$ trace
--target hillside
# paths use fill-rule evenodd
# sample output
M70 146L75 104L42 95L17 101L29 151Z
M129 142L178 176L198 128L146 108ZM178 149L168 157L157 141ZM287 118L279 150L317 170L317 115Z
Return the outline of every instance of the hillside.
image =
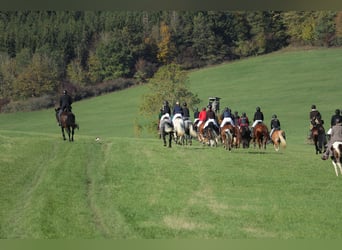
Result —
M304 239L342 239L342 233L339 191L341 187L341 177L336 177L330 161L322 161L314 152L313 146L306 143L308 128L308 117L311 104L316 104L327 124L336 108L341 108L342 49L322 49L291 52L281 52L190 72L191 89L203 100L201 106L206 105L209 96L221 96L221 108L228 106L234 111L252 116L256 106L260 106L268 123L273 113L277 114L286 133L288 148L276 153L270 144L265 151L252 148L244 150L238 148L229 153L222 148L210 148L196 143L192 146L165 148L155 134L144 132L140 138L135 136L134 129L135 120L140 121L138 109L142 94L148 89L143 85L103 96L77 102L72 106L81 129L75 133L75 143L64 142L54 117L54 109L36 112L5 114L0 114L0 239L104 239ZM95 142L96 135L102 139L99 143Z

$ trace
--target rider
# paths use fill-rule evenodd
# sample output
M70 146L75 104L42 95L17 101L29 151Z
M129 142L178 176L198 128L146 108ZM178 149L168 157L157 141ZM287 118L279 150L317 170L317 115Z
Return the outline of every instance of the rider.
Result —
M316 109L316 105L313 104L311 107L311 110L309 114L310 122L310 132L309 139L310 139L314 138L312 136L312 128L316 125L320 123L321 123L321 119L322 119L320 112Z
M239 119L240 117L237 110L236 112L235 110L233 117L234 124L238 124Z
M245 112L243 112L242 115L238 120L238 125L241 127L247 127L248 129L249 125L249 120Z
M270 134L270 138L271 138L274 131L274 130L278 130L282 129L280 127L280 123L279 119L278 119L276 114L275 114L271 116L273 117L272 118L270 124L271 130Z
M219 128L219 127L216 121L216 117L215 113L212 109L212 105L208 105L208 109L206 113L206 122L203 128L203 130L208 126L210 122L213 122L216 127Z
M230 109L227 107L225 107L223 114L221 116L222 121L220 125L220 129L221 128L227 123L231 123L233 127L234 126L235 126Z
M256 124L261 123L259 122L263 122L264 118L263 112L261 111L260 107L256 107L256 113L255 111L253 120L254 121L251 128L251 134L252 138L254 137L253 130Z
M332 115L331 120L330 127L327 133L328 137L329 136L331 135L331 131L332 127L336 125L336 120L342 121L342 116L340 115L340 111L341 110L337 109L336 108L335 113L336 114Z
M179 103L179 101L177 101L173 109L172 123L174 123L174 120L177 118L182 118L183 116L183 110Z
M59 104L60 104L58 116L59 120L59 126L61 126L60 118L63 111L71 111L72 98L71 97L68 93L67 90L63 90L63 94L60 98Z
M329 156L331 153L331 146L332 146L334 142L342 142L342 120L336 119L336 125L333 126L331 132L331 137L329 141L326 146L326 150L322 155L322 160L327 160Z
M162 113L163 115L167 113L170 115L171 115L171 110L169 104L167 100L166 99L163 103L163 108L161 109L163 109Z
M183 116L183 120L189 120L190 118L190 114L189 110L187 106L187 104L185 101L183 104L182 110Z
M177 101L173 109L173 116L177 114L179 114L183 115L183 112L181 107L179 103L179 101Z
M206 109L204 106L202 110L199 114L198 122L197 124L197 128L199 128L202 123L206 121L207 118ZM196 120L195 119L194 124L196 124Z
M194 111L194 119L200 118L199 117L199 112L197 106Z

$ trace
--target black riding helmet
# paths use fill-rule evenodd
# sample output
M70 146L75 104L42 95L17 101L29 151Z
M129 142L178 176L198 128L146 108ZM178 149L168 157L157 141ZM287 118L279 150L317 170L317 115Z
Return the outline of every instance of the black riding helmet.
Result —
M311 109L316 109L316 105L313 104L311 107Z
M273 119L277 118L277 116L278 115L274 114L272 116Z
M63 90L63 94L67 94L68 93L67 90Z
M260 111L260 107L256 107L256 111Z
M187 103L185 102L184 101L183 106L187 106Z
M335 112L336 115L339 115L340 114L340 110L338 109L336 109Z

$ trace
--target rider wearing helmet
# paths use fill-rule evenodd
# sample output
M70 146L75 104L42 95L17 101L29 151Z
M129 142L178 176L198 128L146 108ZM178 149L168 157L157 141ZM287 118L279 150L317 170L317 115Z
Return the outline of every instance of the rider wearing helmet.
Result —
M59 103L60 105L58 115L59 122L59 126L61 125L60 118L61 115L63 111L71 111L72 98L71 97L68 93L67 90L63 90L63 94L60 98Z
M230 109L227 107L225 107L223 114L221 116L222 121L220 125L221 129L226 123L229 123L233 126L235 126L232 116Z
M215 112L212 109L212 105L209 104L208 106L208 110L206 112L206 122L203 128L204 130L207 127L210 122L213 122L216 127L219 128L218 124L217 124Z
M270 133L270 137L272 137L272 135L274 131L274 130L278 130L282 129L280 127L280 123L279 119L278 119L276 114L272 115L272 118L270 124L271 131Z
M253 120L254 121L251 128L251 134L253 138L254 136L253 130L256 124L261 123L263 122L264 118L263 112L261 111L260 107L256 107L256 113L255 111Z
M316 109L316 105L313 104L311 107L311 110L309 115L310 121L310 134L309 139L310 139L314 138L312 136L312 129L315 125L319 124L323 124L322 119L320 112Z
M242 115L238 120L238 125L241 127L249 127L249 120L245 112L243 112Z
M189 110L187 106L187 104L185 101L183 104L182 110L183 116L183 120L189 120L190 118L190 114Z
M163 109L162 113L164 116L167 112L170 116L171 114L171 112L169 104L167 100L166 99L163 103L163 108L161 109Z

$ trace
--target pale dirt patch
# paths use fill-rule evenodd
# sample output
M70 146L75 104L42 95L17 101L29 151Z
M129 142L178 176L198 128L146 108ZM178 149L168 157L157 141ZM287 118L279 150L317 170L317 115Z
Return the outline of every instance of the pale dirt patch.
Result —
M268 232L261 228L245 227L247 228L243 228L244 231L250 234L251 234L252 237L259 238L275 238L279 236L276 233L272 232Z
M186 218L184 218L177 216L165 216L163 220L167 227L178 230L180 229L185 230L203 229L207 229L211 226L205 224L193 222Z

